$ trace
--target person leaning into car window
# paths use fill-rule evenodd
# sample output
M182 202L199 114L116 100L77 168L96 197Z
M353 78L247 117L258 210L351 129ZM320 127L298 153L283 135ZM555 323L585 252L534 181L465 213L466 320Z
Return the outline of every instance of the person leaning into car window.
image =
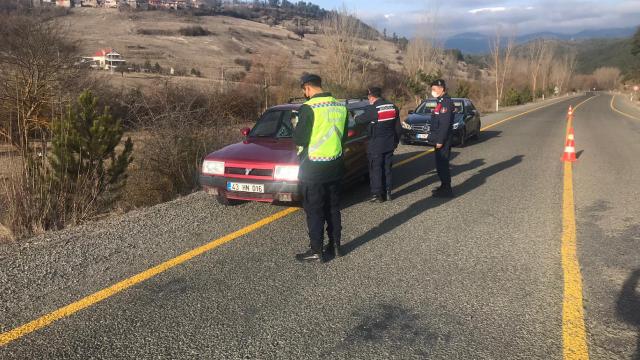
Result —
M370 105L366 107L365 112L355 118L356 123L361 124L369 124L368 131L368 135L369 139L367 153L369 160L370 190L372 195L371 202L376 202L391 201L392 179L392 159L394 150L397 148L402 130L400 121L398 108L392 103L386 100L382 96L382 89L378 87L370 87L368 90L368 98Z
M446 91L446 85L444 80L438 79L431 84L431 94L436 100L436 107L432 110L431 133L428 138L429 142L435 144L435 162L437 173L441 182L440 186L433 190L433 196L449 198L453 197L453 193L451 185L450 165L449 162L451 152L452 134L452 130L455 106L452 100Z
M299 178L310 239L310 250L295 256L300 262L323 261L324 226L326 222L329 241L327 252L341 257L341 231L340 194L341 182L345 172L343 157L343 147L348 135L348 112L344 103L340 103L329 93L323 91L321 77L311 74L302 77L301 86L307 100L299 109L298 120L293 137L298 149L300 163Z

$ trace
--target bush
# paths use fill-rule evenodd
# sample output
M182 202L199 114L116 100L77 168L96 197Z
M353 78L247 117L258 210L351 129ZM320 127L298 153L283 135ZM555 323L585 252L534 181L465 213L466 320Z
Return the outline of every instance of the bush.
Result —
M120 143L124 132L121 121L112 117L108 107L104 108L101 114L97 111L97 100L90 91L81 94L75 107L70 107L66 116L54 124L52 131L52 146L50 162L52 173L52 183L61 195L56 204L58 214L66 214L73 223L77 223L93 215L102 207L112 204L126 179L126 171L132 160L133 143L130 138L125 141L123 149L119 152L115 149Z
M470 97L471 89L471 84L465 81L459 81L457 84L456 89L453 93L452 95L453 97L464 98L468 98Z
M519 105L523 103L520 95L520 92L512 88L510 88L506 93L504 96L503 105L506 106L512 106Z
M237 65L244 66L245 70L247 72L251 70L253 62L249 59L236 58L233 62Z
M66 115L53 123L52 136L51 156L33 151L24 152L19 162L19 170L10 176L9 181L4 185L8 202L8 225L16 239L52 229L59 229L71 224L77 224L89 219L100 211L110 208L126 179L128 166L132 160L133 143L128 139L120 151L116 151L123 134L121 123L110 115L108 108L104 108L101 114L96 111L97 100L91 93L85 92L80 97L75 107L69 107Z
M184 36L206 36L214 34L201 26L191 26L189 27L184 27L179 29L179 33Z
M242 71L237 71L239 72L232 72L227 74L227 78L229 81L238 82L242 81L246 78L247 74L246 73Z
M170 36L175 35L175 32L170 30L158 29L139 29L138 28L137 33L141 35L162 36Z

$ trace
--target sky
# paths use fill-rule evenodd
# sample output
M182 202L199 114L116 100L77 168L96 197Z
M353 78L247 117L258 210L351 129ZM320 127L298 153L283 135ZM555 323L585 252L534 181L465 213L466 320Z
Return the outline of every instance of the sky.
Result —
M521 35L544 31L571 34L590 29L633 27L640 25L640 0L547 0L529 1L517 0L503 1L481 0L452 0L446 1L424 0L397 0L393 1L373 0L317 0L313 2L326 9L339 9L346 7L348 11L356 14L359 18L381 30L386 28L389 35L395 32L403 36L412 37L423 34L431 35L435 32L436 37L446 38L459 33L474 32L493 34L498 26Z

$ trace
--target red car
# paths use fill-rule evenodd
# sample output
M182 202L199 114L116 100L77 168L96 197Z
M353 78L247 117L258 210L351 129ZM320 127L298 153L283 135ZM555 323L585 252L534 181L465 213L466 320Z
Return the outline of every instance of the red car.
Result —
M290 103L270 108L261 116L252 129L246 128L241 130L246 140L231 145L207 155L203 162L200 177L200 184L206 192L217 197L218 201L226 205L241 201L280 202L291 202L301 200L298 184L298 172L299 166L296 147L292 139L294 128L301 103ZM356 125L353 117L362 113L369 102L362 100L350 100L345 103L350 113L348 140L344 149L345 165L347 170L345 182L352 183L364 178L368 173L366 125Z

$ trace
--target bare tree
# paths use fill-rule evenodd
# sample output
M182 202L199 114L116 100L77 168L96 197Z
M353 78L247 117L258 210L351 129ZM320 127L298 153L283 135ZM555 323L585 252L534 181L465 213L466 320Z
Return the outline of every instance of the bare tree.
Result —
M541 81L542 99L545 100L545 95L548 89L549 85L549 80L554 63L555 53L556 48L553 43L549 43L547 50L544 53L541 59L540 70Z
M512 54L515 42L515 30L506 38L505 45L502 44L503 38L502 33L502 29L499 25L496 30L495 37L490 40L490 47L492 63L490 65L491 70L495 75L495 92L496 98L495 105L496 111L499 111L499 105L503 95L506 81L511 72L512 60Z
M361 23L344 8L340 11L331 12L322 23L321 27L321 31L323 35L322 41L327 53L326 70L325 77L330 81L341 86L346 87L352 84L354 71L356 71L357 47L358 36L361 30Z
M71 96L67 96L73 82L78 81L78 70L74 63L75 45L66 39L61 29L51 22L35 17L13 16L0 16L0 79L0 110L3 115L0 124L0 136L23 152L30 151L29 147L33 134L43 135L49 128L51 119L59 115L64 103L71 101ZM43 145L42 152L47 150Z
M558 93L565 92L565 87L569 85L573 76L575 70L576 62L576 50L571 50L558 59L555 60L554 65L551 71L551 81L556 89L557 89Z
M597 84L598 88L602 89L613 90L619 86L621 77L621 73L620 69L612 67L601 67L594 71L593 75Z
M548 41L544 39L538 39L530 43L527 48L527 58L529 67L530 77L530 84L532 93L532 97L535 101L538 87L539 80L544 61L550 49Z

